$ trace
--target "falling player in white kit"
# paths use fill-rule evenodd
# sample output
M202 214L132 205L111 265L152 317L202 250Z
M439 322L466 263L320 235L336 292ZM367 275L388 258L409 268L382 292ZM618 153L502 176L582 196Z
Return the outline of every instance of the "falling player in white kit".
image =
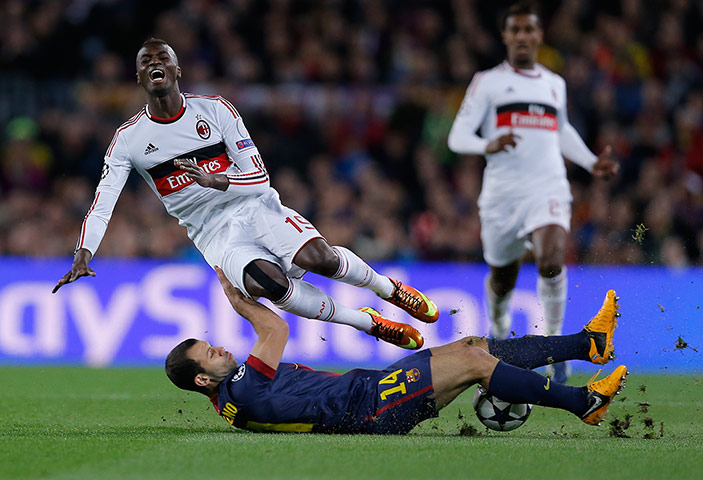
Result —
M118 128L108 149L94 201L83 222L71 270L58 282L53 291L84 276L96 276L89 264L103 238L114 207L132 168L136 169L164 204L168 212L187 228L189 236L211 266L220 266L233 284L248 296L268 298L280 308L306 318L350 325L383 340L407 349L420 349L424 343L421 334L410 325L390 321L371 308L353 309L339 304L314 286L300 279L307 270L356 286L367 288L421 321L432 323L438 319L438 310L432 301L415 289L377 273L352 252L342 246L331 247L313 225L297 212L282 205L277 192L270 186L268 172L238 112L231 103L219 96L181 94L178 84L181 72L175 52L165 41L151 38L144 43L137 56L137 81L147 92L147 104L140 112Z
M610 158L610 146L597 157L589 150L567 118L565 82L561 77L536 62L538 49L542 41L543 33L538 15L531 3L521 2L508 9L502 23L502 38L507 50L507 60L492 69L477 73L472 80L448 137L449 148L458 154L485 154L486 162L482 190L478 201L484 257L491 270L485 281L485 291L491 323L491 335L496 338L508 338L511 329L510 298L516 282L521 260L530 240L539 273L537 285L538 296L544 311L546 335L561 335L567 295L567 273L564 260L571 215L571 195L563 157L583 167L597 177L609 178L618 172L618 164ZM563 383L568 376L567 365L559 364L552 371L556 381ZM475 134L480 127L482 137Z

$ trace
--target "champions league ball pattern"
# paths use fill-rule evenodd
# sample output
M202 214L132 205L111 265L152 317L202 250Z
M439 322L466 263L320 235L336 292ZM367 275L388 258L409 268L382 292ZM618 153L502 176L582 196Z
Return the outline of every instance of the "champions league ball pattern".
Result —
M485 389L478 385L473 398L473 404L478 418L487 428L498 431L510 431L519 427L526 421L530 414L532 407L530 404L512 404L501 400L487 393Z

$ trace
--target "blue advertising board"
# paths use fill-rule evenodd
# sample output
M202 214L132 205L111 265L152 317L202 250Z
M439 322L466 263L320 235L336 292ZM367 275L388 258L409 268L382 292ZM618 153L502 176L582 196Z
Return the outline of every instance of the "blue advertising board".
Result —
M224 347L243 360L254 342L253 328L230 308L213 271L203 262L96 259L91 263L98 276L83 278L51 295L51 289L70 267L70 260L0 258L0 365L73 364L95 366L160 366L171 347L187 337L196 337ZM607 289L615 289L620 297L622 315L615 339L617 362L627 364L632 371L700 373L703 368L703 268L673 270L660 267L569 266L569 292L564 333L576 332L597 312ZM351 307L372 306L391 319L410 322L422 331L428 347L440 345L468 335L486 335L489 329L483 298L483 280L487 270L486 265L449 263L384 263L374 265L380 272L418 287L436 301L441 313L438 322L429 326L411 319L405 313L379 299L371 292L308 273L305 279L321 288L337 301ZM283 359L318 367L383 367L407 353L347 326L304 319L276 310L290 325L290 340ZM534 267L526 264L520 274L512 302L515 335L540 334L542 330L541 306L535 293L536 275ZM593 369L582 362L573 362L573 368Z

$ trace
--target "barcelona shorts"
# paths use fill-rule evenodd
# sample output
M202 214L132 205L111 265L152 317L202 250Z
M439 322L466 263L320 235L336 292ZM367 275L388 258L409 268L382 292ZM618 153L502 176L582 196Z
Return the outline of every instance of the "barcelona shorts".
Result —
M383 370L383 375L378 382L376 388L377 402L374 414L368 421L367 426L368 433L386 434L403 434L407 433L424 420L438 416L434 394L430 365L431 352L428 348L402 359Z

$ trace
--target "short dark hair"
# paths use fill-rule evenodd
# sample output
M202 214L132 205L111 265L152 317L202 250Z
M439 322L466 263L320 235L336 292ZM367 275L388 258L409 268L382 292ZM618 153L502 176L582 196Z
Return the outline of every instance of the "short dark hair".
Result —
M199 341L193 338L185 340L171 350L166 359L165 364L165 370L167 375L174 385L184 390L194 391L208 395L207 390L203 387L196 385L194 380L198 374L206 371L197 361L187 357L187 351Z
M499 22L499 27L501 32L505 30L508 18L512 16L523 15L535 15L537 18L539 27L541 28L541 18L537 5L532 1L524 0L510 6L501 16Z
M174 49L170 45L167 41L159 38L153 37L148 37L142 44L140 48L144 48L151 45L162 45L168 48L173 54L176 65L178 65L178 59Z
M153 37L149 37L143 42L141 46L142 48L147 46L150 45L156 44L165 45L170 47L170 45L164 40L159 38Z

